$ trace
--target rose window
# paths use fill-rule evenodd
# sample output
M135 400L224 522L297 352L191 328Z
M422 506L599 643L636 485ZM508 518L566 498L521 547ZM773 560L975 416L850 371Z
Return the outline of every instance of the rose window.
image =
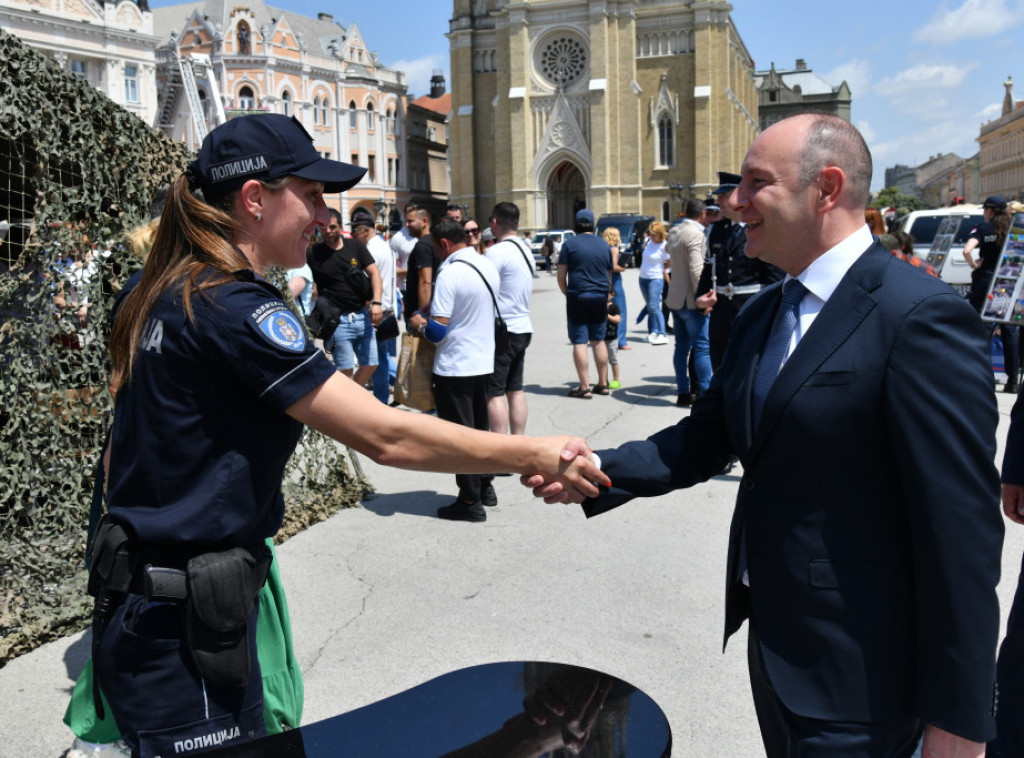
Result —
M586 69L587 57L587 51L583 44L576 38L567 36L559 36L548 43L541 53L539 60L540 71L547 80L556 85L567 86L577 81L583 74Z

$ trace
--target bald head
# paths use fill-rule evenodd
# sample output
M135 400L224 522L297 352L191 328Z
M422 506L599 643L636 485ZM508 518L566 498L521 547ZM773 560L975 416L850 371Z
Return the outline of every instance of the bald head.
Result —
M826 166L835 166L841 169L845 175L851 204L864 208L870 200L870 184L873 170L870 152L860 132L847 122L837 117L825 114L805 114L793 118L794 123L805 122L804 140L800 156L800 177L805 186L809 186Z

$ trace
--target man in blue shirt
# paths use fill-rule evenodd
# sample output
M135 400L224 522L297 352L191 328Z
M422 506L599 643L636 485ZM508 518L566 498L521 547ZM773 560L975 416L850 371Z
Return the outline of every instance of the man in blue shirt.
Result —
M609 394L607 383L608 354L604 341L607 318L607 295L611 288L611 275L613 267L610 247L603 239L593 233L595 225L593 211L582 209L576 213L574 230L577 235L565 241L559 253L557 282L566 299L568 334L573 347L573 357L579 380L579 386L569 391L571 397L590 399L593 393L605 395ZM599 383L590 391L587 342L593 349Z

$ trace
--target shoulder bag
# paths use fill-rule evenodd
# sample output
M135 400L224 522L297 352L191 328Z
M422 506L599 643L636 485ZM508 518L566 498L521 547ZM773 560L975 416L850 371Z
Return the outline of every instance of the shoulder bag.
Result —
M497 303L496 298L491 287L480 270L467 261L463 260L456 260L455 263L463 263L473 269L480 277L484 283L491 297L495 312L494 327L495 353L497 356L510 347L510 338L508 328L501 315Z

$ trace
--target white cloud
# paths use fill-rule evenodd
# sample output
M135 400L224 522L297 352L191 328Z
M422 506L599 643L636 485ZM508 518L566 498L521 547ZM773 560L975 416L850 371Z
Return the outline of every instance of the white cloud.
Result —
M929 23L917 30L913 35L915 41L945 44L975 38L993 36L1003 33L1020 22L1020 8L1009 8L1005 0L965 0L960 7L950 10L945 4L941 5Z
M968 66L918 64L891 77L880 80L876 86L876 91L885 96L894 97L909 95L920 95L924 89L947 90L960 85L966 77L967 73L979 64L975 63Z
M978 62L965 66L939 64L919 64L879 81L874 88L875 92L887 98L894 109L913 117L933 121L947 117L950 111L963 95L958 89L964 82L971 70L979 66Z
M831 71L821 74L822 78L832 86L837 86L846 81L854 101L865 96L869 91L869 85L871 78L871 65L869 60L853 60L839 66Z
M412 60L398 60L388 67L405 72L408 92L416 97L430 93L430 80L435 70L441 70L445 73L446 81L446 89L450 92L450 85L448 73L449 61L447 53L439 53Z
M863 137L866 143L870 143L877 139L877 136L875 132L867 121L862 120L856 123L855 125Z
M990 121L1000 117L1002 113L1003 106L1001 102L991 104L986 107L977 115L982 123Z

